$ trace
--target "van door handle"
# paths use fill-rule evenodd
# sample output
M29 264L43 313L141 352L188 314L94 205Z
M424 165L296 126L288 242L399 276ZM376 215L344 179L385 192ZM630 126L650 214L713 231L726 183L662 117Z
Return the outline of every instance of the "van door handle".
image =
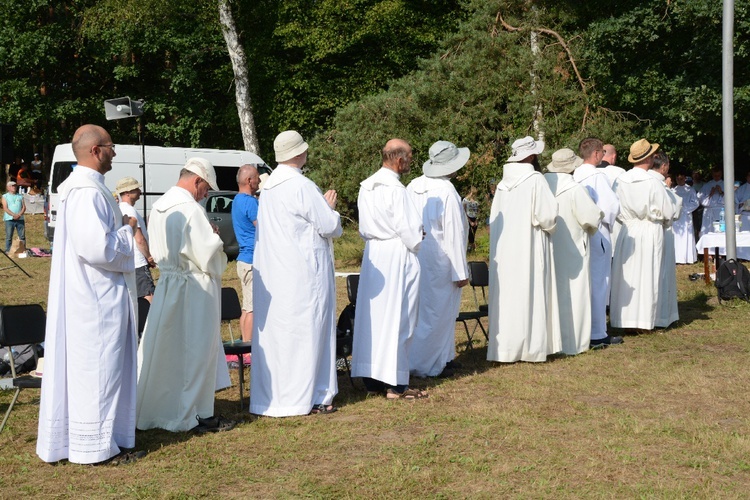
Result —
M213 222L220 221L223 219L221 217L213 217L208 220L213 221L215 221Z

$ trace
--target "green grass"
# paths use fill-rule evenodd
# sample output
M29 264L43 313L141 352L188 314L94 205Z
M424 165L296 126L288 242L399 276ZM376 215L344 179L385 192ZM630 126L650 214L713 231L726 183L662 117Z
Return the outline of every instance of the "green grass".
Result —
M339 379L338 412L331 415L279 419L255 418L239 410L237 385L217 394L216 411L242 422L234 431L213 435L175 434L157 430L137 433L137 447L150 453L134 465L116 468L43 463L34 455L39 392L24 390L0 439L0 496L178 498L213 497L424 498L580 497L745 498L750 490L750 372L748 368L750 304L718 305L713 288L686 279L701 266L678 266L680 322L671 329L626 337L624 345L540 364L501 365L485 362L486 348L480 332L473 350L467 350L463 329L456 330L459 359L464 366L455 378L444 380L414 380L414 385L430 390L430 399L410 402L365 397L359 380L355 391L343 372ZM3 303L39 302L46 306L49 259L27 259L17 261L35 277L32 281L15 269L0 271L0 292ZM349 230L335 248L340 269L355 270L362 241ZM44 246L38 220L29 221L29 246ZM487 258L485 230L473 259ZM240 287L232 263L223 285ZM339 310L346 304L344 281L339 279ZM0 411L4 411L12 393L0 392ZM470 308L469 291L464 292L464 305Z

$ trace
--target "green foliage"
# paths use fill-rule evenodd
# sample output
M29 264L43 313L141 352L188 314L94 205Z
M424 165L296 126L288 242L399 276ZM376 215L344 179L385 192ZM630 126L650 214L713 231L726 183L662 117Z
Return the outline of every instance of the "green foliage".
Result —
M471 149L473 154L469 162L459 173L456 182L459 193L466 193L472 185L485 192L493 179L501 178L501 167L509 153L509 146L515 139L528 135L537 135L533 128L535 106L541 103L543 112L542 128L549 145L545 159L558 147L575 147L585 135L623 133L629 123L620 115L599 109L586 112L591 100L582 90L573 73L567 56L554 37L539 36L540 53L537 58L531 53L530 26L520 18L506 18L511 25L522 27L521 31L509 32L496 22L498 9L507 7L507 2L489 3L478 1L471 4L473 13L454 36L447 37L439 52L423 62L418 70L392 83L389 90L348 105L336 115L331 130L313 139L310 175L324 187L335 186L346 207L353 209L358 190L358 183L380 166L378 152L390 137L402 137L413 145L415 162L411 174L401 181L406 182L419 175L429 147L435 140L448 140ZM541 22L552 20L544 10L535 12ZM537 77L534 93L533 84L532 71Z
M630 113L643 120L637 127L641 134L661 143L678 163L707 170L712 165L721 164L721 76L721 54L722 2L703 0L665 2L660 0L652 0L635 4L613 5L612 16L593 20L587 28L585 51L586 70L597 83L602 105ZM750 53L748 1L736 1L735 51L735 132L737 139L747 137L750 132L748 120L741 118L748 115L748 66ZM750 152L747 140L737 140L738 163L746 162Z

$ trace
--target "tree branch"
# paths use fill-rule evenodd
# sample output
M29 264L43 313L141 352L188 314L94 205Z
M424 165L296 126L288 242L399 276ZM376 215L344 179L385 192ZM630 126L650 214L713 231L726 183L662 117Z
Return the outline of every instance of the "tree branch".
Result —
M492 32L492 36L497 36L497 24L500 23L505 30L510 32L529 31L534 31L546 34L555 38L565 51L569 62L573 69L584 96L588 98L587 90L587 86L579 71L574 57L567 43L561 35L555 31L547 28L535 27L522 28L509 25L503 18L500 12L498 11ZM582 125L582 129L585 128L586 123L589 112L589 108L588 99L586 99L586 103Z

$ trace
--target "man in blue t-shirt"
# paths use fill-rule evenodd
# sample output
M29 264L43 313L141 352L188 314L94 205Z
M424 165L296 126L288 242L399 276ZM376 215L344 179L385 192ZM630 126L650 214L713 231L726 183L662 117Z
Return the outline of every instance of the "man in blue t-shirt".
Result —
M240 328L243 341L249 342L252 336L253 314L252 267L256 233L258 206L258 201L256 197L259 187L260 180L258 171L254 165L245 164L240 167L237 174L237 181L239 188L239 193L235 196L232 206L232 218L234 231L239 245L239 254L237 260L237 273L241 283L243 299L242 308L242 315L240 319Z

